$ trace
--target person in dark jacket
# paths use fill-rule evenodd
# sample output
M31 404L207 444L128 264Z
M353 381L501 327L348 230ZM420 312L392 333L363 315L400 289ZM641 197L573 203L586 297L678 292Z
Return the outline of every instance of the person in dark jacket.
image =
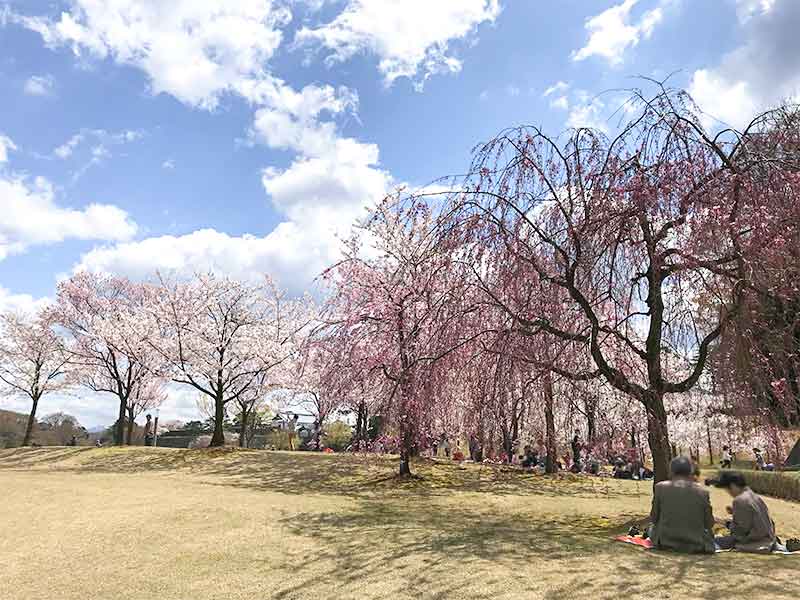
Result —
M727 490L734 499L731 507L727 508L728 513L732 515L732 519L727 523L731 535L716 537L716 543L723 549L735 549L743 552L768 553L772 551L776 544L775 528L767 506L763 499L752 491L747 485L746 480L742 474L734 471L722 473L717 485Z
M571 442L571 446L573 462L573 472L580 472L582 469L581 455L582 445L580 441L580 432L577 430L575 430L573 438Z
M690 459L683 457L676 457L670 464L671 480L661 482L655 485L650 518L652 522L649 536L657 549L667 549L687 553L713 553L715 549L713 530L714 521L709 493L694 481L694 467Z

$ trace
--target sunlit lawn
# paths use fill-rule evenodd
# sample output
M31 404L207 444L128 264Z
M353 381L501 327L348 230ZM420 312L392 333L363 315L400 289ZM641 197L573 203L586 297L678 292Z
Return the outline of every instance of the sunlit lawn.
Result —
M340 599L351 598L735 598L797 598L800 587L800 557L725 554L701 558L648 552L609 541L612 536L649 512L649 483L570 477L553 479L475 466L422 463L414 465L420 479L400 483L392 477L396 464L391 458L295 453L186 451L166 449L60 449L0 450L0 597L4 600L110 599L153 598L168 600L291 598ZM771 499L767 500L783 536L800 536L800 505ZM715 512L722 517L727 498L714 490Z

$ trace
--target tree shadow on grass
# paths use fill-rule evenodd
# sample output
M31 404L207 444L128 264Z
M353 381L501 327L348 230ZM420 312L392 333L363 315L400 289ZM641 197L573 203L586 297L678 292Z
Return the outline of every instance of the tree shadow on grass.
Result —
M5 450L0 450L0 468L25 469L56 465L66 460L72 459L95 449L90 447L24 447Z
M226 448L194 450L159 448L109 448L21 449L11 452L0 451L0 468L27 469L49 464L77 473L190 473L204 479L205 483L293 494L328 494L360 497L365 494L412 493L423 496L436 496L459 492L488 493L495 495L537 495L594 498L608 498L631 495L630 491L604 479L567 474L556 476L536 475L513 469L418 460L413 467L417 477L406 479L397 477L397 457L388 456L340 454L332 455L304 452L275 452ZM641 493L649 493L649 487L644 487Z
M347 512L301 514L281 522L293 535L312 537L318 550L295 565L298 573L315 573L315 578L352 591L368 581L386 580L391 588L385 597L398 596L416 590L414 597L439 598L494 598L511 582L517 598L565 598L579 597L716 598L744 597L796 598L797 584L789 563L770 563L771 559L787 558L740 555L692 556L643 550L610 541L636 516L620 514L608 521L587 516L510 514L491 508L437 511L422 499L406 499L401 502L379 502L364 500ZM274 598L293 598L314 583L300 578L272 591Z
M317 573L322 580L333 581L349 590L363 581L385 578L408 590L418 590L420 597L474 598L485 597L477 589L491 587L512 572L533 568L546 572L552 563L560 563L559 568L564 575L563 564L576 556L594 556L603 549L611 536L629 516L622 516L609 522L585 516L550 515L521 519L519 514L488 508L482 510L454 508L450 510L437 510L422 499L408 498L401 501L391 502L366 500L358 503L357 508L346 512L301 514L281 522L293 535L311 536L320 550L302 560L297 571ZM273 598L293 598L308 585L308 581L295 581L274 592ZM534 590L536 579L519 578L514 584L522 599Z

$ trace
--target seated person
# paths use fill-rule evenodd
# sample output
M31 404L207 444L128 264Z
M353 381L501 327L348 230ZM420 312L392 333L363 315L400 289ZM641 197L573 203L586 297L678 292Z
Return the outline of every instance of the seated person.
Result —
M768 553L772 551L776 543L776 538L774 524L770 517L769 510L762 498L753 492L747 485L744 476L738 472L723 472L716 486L726 489L734 499L731 507L727 509L732 518L728 525L731 534L727 536L717 537L716 542L722 549L734 549L745 552Z
M755 456L756 462L756 470L765 470L766 462L763 454L760 449L754 447L753 451Z
M630 470L625 463L616 463L614 469L613 474L613 478L630 480L633 476Z
M709 492L698 485L694 480L694 466L686 456L673 459L670 466L671 480L658 483L654 488L652 507L650 518L652 523L649 535L656 549L667 549L687 553L713 553L715 549L713 534L714 521L710 501Z
M524 446L524 453L521 458L521 466L524 468L532 468L538 465L538 458L532 447L529 445Z

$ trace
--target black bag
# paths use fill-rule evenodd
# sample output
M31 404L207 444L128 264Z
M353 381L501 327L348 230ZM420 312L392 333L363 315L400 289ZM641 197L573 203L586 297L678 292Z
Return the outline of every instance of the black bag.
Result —
M786 547L789 552L796 552L800 551L800 539L795 538L787 539Z

